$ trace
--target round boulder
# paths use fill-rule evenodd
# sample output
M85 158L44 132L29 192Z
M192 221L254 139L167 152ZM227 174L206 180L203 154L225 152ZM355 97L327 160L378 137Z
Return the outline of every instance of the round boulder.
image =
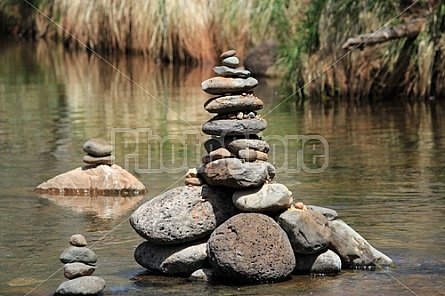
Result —
M257 213L242 213L231 218L222 224L213 232L208 241L207 250L210 262L219 276L243 282L274 282L287 278L295 267L295 256L288 238L286 234L273 219L265 215Z
M300 210L293 208L291 208L278 216L277 222L286 232L289 238L295 253L306 254L313 254L325 250L329 245L331 237L331 230L327 218L317 212L310 210Z
M167 275L174 276L183 276L192 274L195 271L208 265L206 248L207 244L206 241L196 242L196 241L178 245L158 245L146 241L138 246L135 251L134 256L136 262L145 268Z
M158 244L178 244L194 240L209 235L219 225L229 218L236 214L238 211L234 206L230 197L234 191L202 185L204 186L182 186L169 190L140 206L130 217L130 224L139 235L150 242Z

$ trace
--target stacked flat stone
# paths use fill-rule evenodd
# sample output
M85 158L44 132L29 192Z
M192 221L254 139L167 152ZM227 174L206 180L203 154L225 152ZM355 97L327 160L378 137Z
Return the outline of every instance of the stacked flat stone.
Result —
M115 162L115 157L111 154L113 150L113 146L107 141L103 139L99 138L92 138L85 142L83 146L83 150L86 154L83 158L84 162L89 165L111 165Z
M56 291L55 295L96 295L103 291L105 287L105 282L102 278L92 275L96 268L97 257L95 253L87 247L87 242L84 236L80 234L71 235L70 242L69 240L70 246L64 250L60 257L60 261L65 264L64 267L64 275L68 280L60 285Z

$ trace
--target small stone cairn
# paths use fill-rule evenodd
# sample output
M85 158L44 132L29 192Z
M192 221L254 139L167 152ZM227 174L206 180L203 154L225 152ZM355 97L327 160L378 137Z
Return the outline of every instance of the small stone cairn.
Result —
M107 141L103 139L99 138L92 138L85 142L83 146L83 150L86 154L83 158L83 160L86 164L98 166L99 165L111 165L114 163L115 159L114 155L111 154L113 150L113 146Z
M104 289L106 284L102 278L92 275L96 268L97 257L95 253L87 247L87 242L84 236L80 234L73 234L69 240L70 246L64 250L60 257L60 261L64 264L64 276L69 280L62 283L56 290L55 295L96 295L101 293Z
M218 76L206 80L201 84L203 91L216 96L204 103L206 111L217 114L202 126L202 131L212 137L204 143L207 154L202 158L203 165L198 169L190 169L186 175L185 186L171 189L140 206L130 217L130 224L138 234L146 240L137 247L134 254L136 262L149 270L172 276L191 276L197 279L207 280L211 277L230 279L244 283L273 282L287 279L292 274L336 274L344 267L362 267L393 264L391 259L371 246L367 241L341 220L337 219L337 213L331 209L306 205L301 202L294 202L292 194L285 185L274 182L275 168L268 161L269 144L257 135L267 127L267 122L255 112L263 107L263 102L253 94L252 89L259 83L247 70L237 69L239 62L234 49L221 54L223 65L215 67L214 71Z

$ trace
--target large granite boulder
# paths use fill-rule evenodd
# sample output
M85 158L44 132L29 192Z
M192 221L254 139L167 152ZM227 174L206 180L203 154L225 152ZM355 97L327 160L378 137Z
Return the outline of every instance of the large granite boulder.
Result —
M133 195L145 194L146 190L145 186L135 177L130 173L118 165L83 166L59 175L37 186L35 190L38 193L69 195L108 195L112 194Z
M206 241L200 240L177 245L159 245L148 242L141 243L136 249L134 255L136 262L145 268L167 275L174 276L186 276L190 275L195 271L209 265L207 258L207 253L206 249L207 245Z
M263 214L255 213L242 213L231 218L222 224L213 232L208 241L208 252L209 260L219 276L243 282L272 282L282 280L289 276L292 271L295 267L295 256L288 238L286 234L272 218Z
M243 162L237 158L227 158L213 161L201 167L198 171L199 176L209 185L218 186L225 186L235 188L259 187L267 181L271 181L275 175L275 168L270 163L262 161L252 162Z
M209 186L204 185L202 186L182 186L169 190L140 206L130 217L130 224L139 235L150 242L158 244L178 244L198 239L209 235L218 226L226 220L239 212L234 206L231 199L233 192L229 189L223 190Z
M331 231L329 227L327 218L317 212L310 210L300 210L292 208L278 215L277 223L286 231L295 253L304 254L312 254L320 252L328 248L331 238Z
M393 265L393 261L387 256L373 247L359 234L342 220L337 219L329 222L329 226L332 232L331 241L331 247L340 257L345 267L376 266L374 265L386 266Z
M250 188L237 191L233 194L232 199L235 206L239 209L245 212L274 212L279 210L288 209L293 203L292 194L285 185L277 183L272 183L270 184L265 184L260 187Z

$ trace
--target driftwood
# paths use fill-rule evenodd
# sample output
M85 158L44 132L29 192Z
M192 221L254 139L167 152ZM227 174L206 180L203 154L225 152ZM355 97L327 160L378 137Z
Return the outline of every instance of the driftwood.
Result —
M355 37L349 38L340 48L347 50L354 49L357 47L362 49L364 47L386 42L394 39L398 39L406 37L413 38L417 36L421 32L422 28L425 23L425 19L419 18L405 24L392 27L384 27L381 29L372 33L366 34L362 34Z

